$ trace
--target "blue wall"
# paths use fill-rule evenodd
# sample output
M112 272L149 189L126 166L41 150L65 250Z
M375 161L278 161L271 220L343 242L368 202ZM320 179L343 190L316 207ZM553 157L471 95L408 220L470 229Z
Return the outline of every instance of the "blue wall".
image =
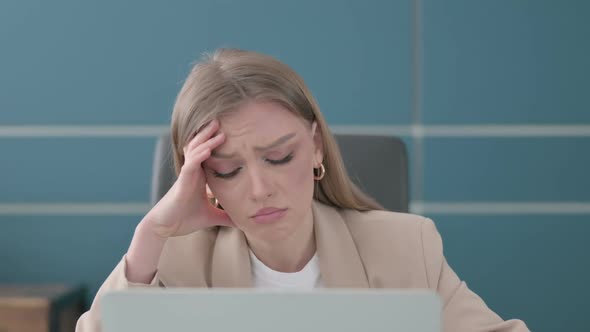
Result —
M507 1L433 0L229 1L33 1L3 0L0 7L0 282L63 282L88 284L90 299L127 248L135 226L142 216L149 198L151 162L155 133L131 136L132 126L163 128L168 124L173 101L192 63L201 53L225 46L251 49L274 55L296 69L311 87L331 125L355 126L357 131L381 131L404 136L412 157L413 209L434 219L444 239L446 256L459 275L504 318L521 317L535 331L582 330L590 324L582 309L590 295L586 276L590 271L586 236L590 231L589 211L558 211L561 203L577 202L589 206L590 132L586 126L578 134L554 135L540 129L532 136L496 133L514 125L590 125L590 102L587 96L590 67L589 21L590 3L583 1ZM81 208L78 213L58 212L61 203L76 207L89 203L117 203L140 207L111 212ZM464 134L466 125L496 125L495 135ZM515 212L501 203L530 203L550 210ZM109 134L84 134L85 126L104 126ZM440 125L452 126L444 136L431 129ZM478 203L491 203L492 209L476 209ZM112 134L118 125L128 134ZM82 130L77 134L66 134L71 129Z

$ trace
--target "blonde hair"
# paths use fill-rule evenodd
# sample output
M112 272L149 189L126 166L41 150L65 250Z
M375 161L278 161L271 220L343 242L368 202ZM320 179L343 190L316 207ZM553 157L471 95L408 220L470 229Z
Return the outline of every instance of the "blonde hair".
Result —
M341 208L354 209L361 211L372 210L383 210L382 206L358 188L350 179L346 171L336 140L330 131L317 103L299 75L285 64L272 57L254 52L235 49L219 49L212 55L207 55L193 67L178 95L173 109L171 129L175 169L177 176L184 162L183 147L188 143L195 133L212 120L233 111L242 103L253 100L260 100L276 102L302 118L311 125L315 120L322 139L324 158L323 163L327 172L324 177L315 187L313 197L322 203Z

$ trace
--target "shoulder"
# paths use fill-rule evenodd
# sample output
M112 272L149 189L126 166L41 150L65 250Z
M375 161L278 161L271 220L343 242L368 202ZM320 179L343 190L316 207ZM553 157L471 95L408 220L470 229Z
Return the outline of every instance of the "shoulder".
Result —
M433 220L424 216L414 214L375 210L363 212L343 209L340 212L358 246L363 247L371 246L390 252L402 252L409 257L420 258L425 264L436 266L440 263L443 256L443 248L442 239Z
M389 242L393 240L404 243L414 243L417 245L421 245L423 233L437 232L436 231L433 221L423 216L414 214L388 211L374 210L364 212L347 209L338 209L339 213L347 225L352 234L356 237L360 237L377 240L382 239Z
M368 273L375 280L379 280L380 287L428 287L435 284L436 272L443 260L442 247L442 241L433 221L426 217L414 214L375 210L363 212L345 209L337 209L347 226Z

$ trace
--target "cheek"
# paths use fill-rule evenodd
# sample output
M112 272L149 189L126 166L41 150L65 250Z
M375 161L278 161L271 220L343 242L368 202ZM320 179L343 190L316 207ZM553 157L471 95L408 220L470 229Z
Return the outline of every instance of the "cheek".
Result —
M235 182L215 178L209 184L211 190L222 206L224 210L230 217L235 224L241 229L243 213L248 210L246 206L244 206L244 199L239 199L244 197L244 195L235 184Z
M235 192L235 190L231 190L231 186L230 181L214 177L213 175L207 175L206 180L213 194L219 201L223 202L225 206L233 201L232 196Z
M241 172L237 177L228 180L219 178L212 175L207 176L207 181L214 195L219 201L223 208L238 226L242 223L241 222L246 216L254 208L249 200L250 194L248 183L248 181Z
M290 191L294 194L298 196L305 197L308 191L313 190L313 181L312 160L302 160L302 161L293 166L289 173L290 188L296 188L298 189Z

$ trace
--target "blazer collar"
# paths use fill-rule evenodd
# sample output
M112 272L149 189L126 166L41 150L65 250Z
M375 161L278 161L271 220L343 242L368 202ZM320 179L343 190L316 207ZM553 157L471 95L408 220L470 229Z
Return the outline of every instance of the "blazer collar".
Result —
M336 208L321 203L314 200L312 204L317 253L318 253L321 276L324 286L330 288L369 288L368 279L360 256L353 238L345 221Z
M368 288L369 284L366 273L355 243L345 221L335 208L323 204L314 200L312 206L317 253L319 258L320 270L322 281L325 287L332 288ZM236 228L220 227L213 253L211 269L211 287L231 287L248 288L253 286L249 250L244 233Z
M249 288L253 286L249 249L244 233L237 228L229 227L220 227L214 247L211 266L211 287L232 288Z

